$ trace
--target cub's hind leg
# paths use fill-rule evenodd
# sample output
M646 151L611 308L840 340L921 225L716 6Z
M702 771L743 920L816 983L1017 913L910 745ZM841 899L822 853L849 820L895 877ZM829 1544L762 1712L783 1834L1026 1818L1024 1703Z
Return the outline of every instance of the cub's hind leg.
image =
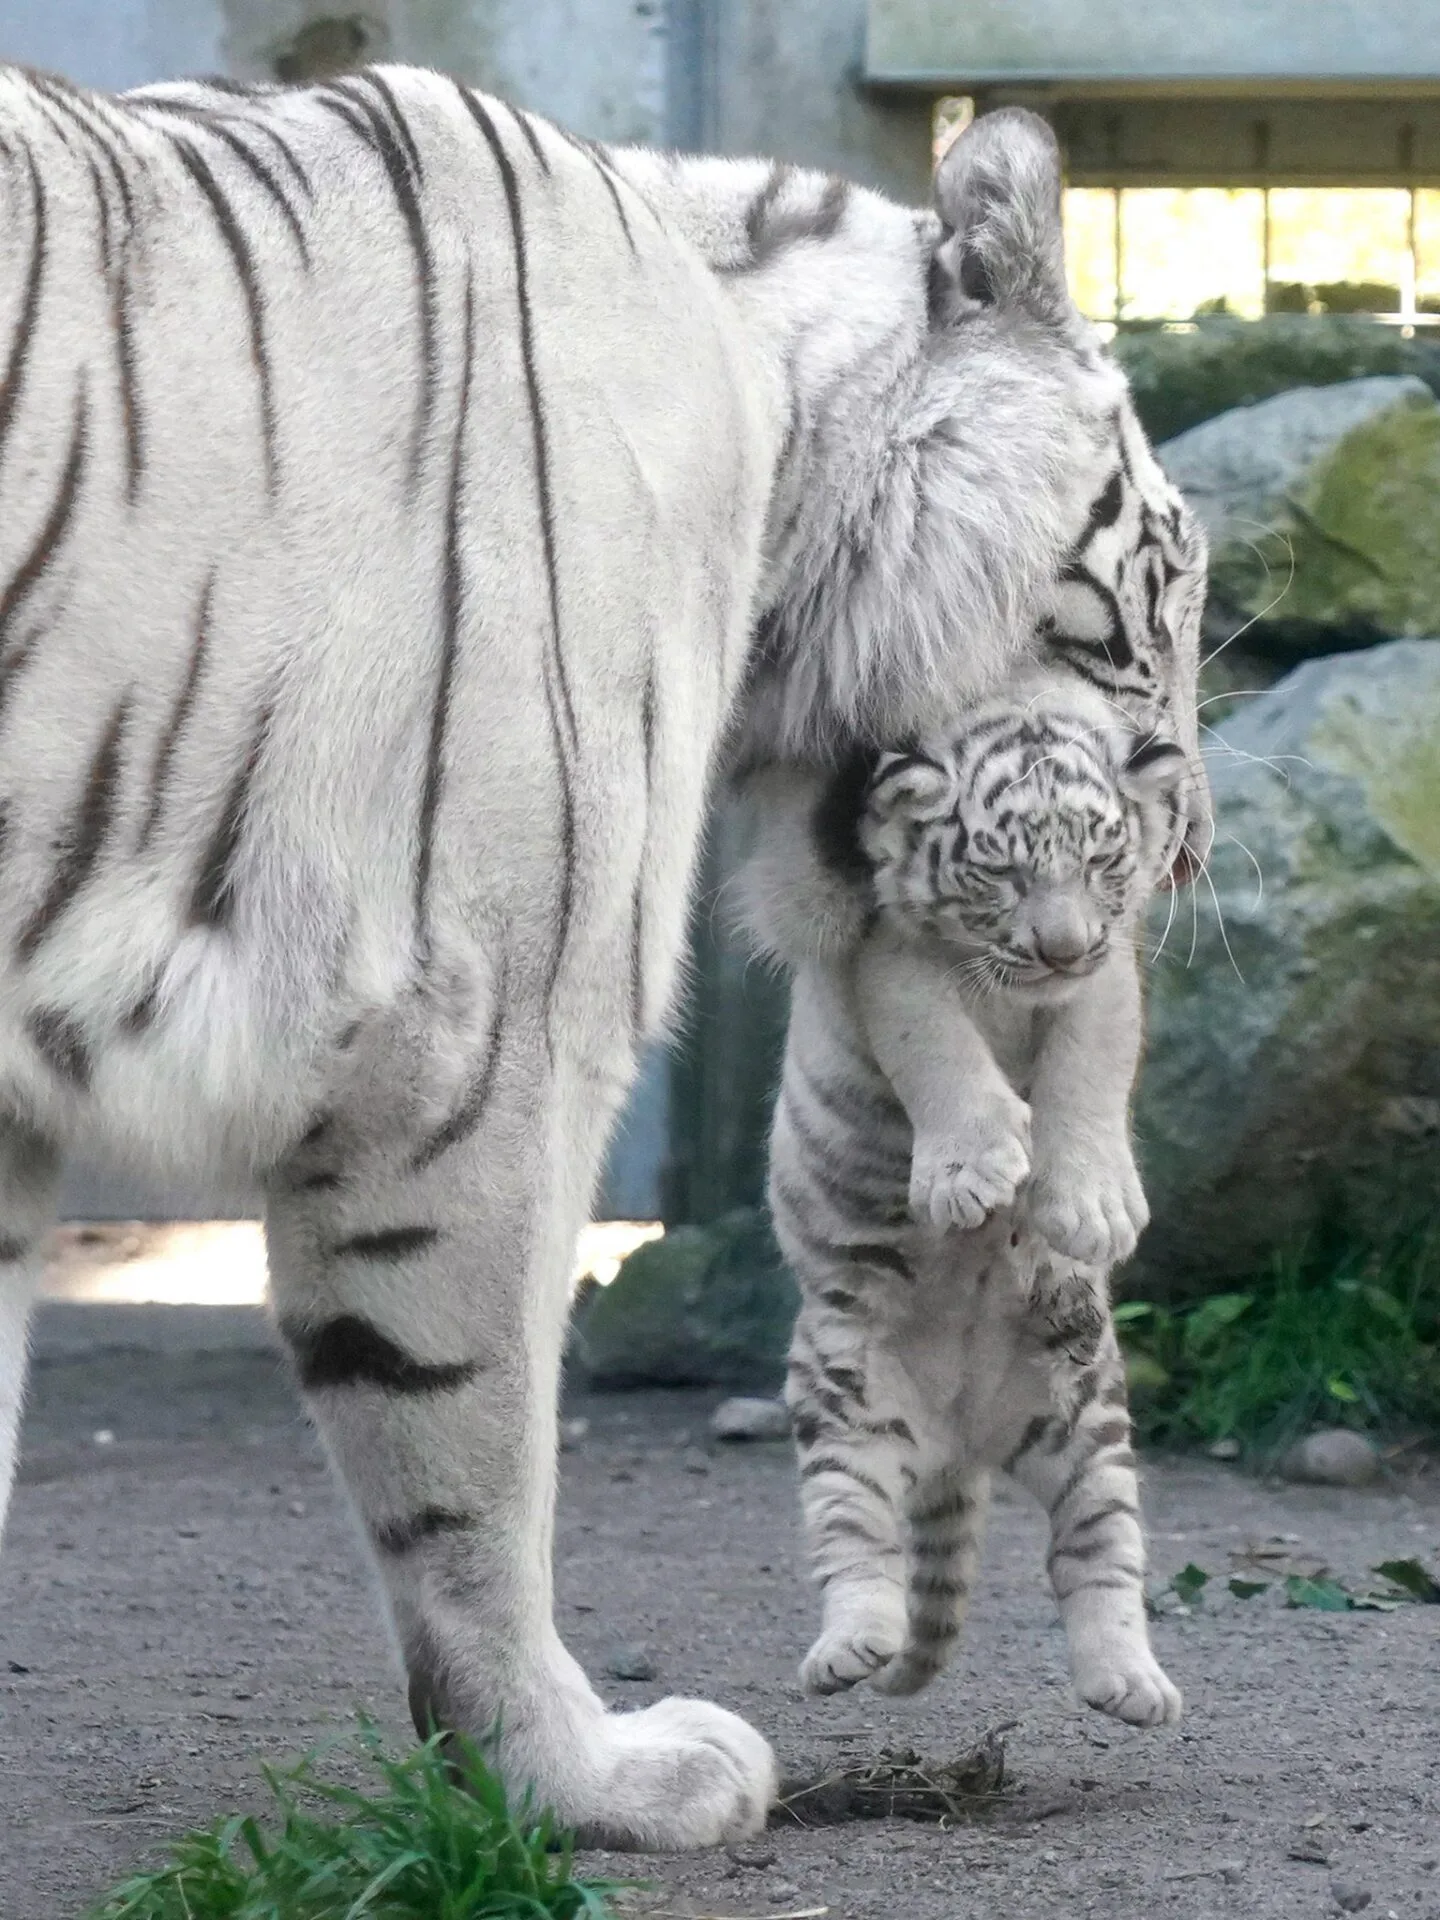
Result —
M276 1309L310 1404L349 1485L387 1589L417 1720L491 1740L504 1778L599 1844L666 1848L716 1844L762 1827L774 1786L767 1743L736 1716L701 1701L670 1699L637 1713L609 1714L554 1629L551 1587L557 1389L574 1245L624 1068L607 1022L593 1054L552 1057L534 975L493 987L493 1007L474 1022L475 1053L445 1106L416 1096L429 1070L423 1033L362 1034L353 1051L365 1058L273 1179L267 1226Z
M860 1299L833 1289L829 1297L851 1300L848 1308L808 1301L798 1318L789 1362L786 1392L799 1458L803 1515L813 1572L823 1594L822 1630L801 1664L800 1679L807 1692L823 1695L845 1690L882 1671L904 1642L906 1615L900 1517L907 1484L914 1481L916 1441L902 1398L866 1354Z
M0 1121L0 1532L3 1526L15 1469L20 1418L27 1370L27 1334L30 1312L41 1278L41 1237L54 1221L59 1159L55 1151L38 1136L14 1120Z
M1123 1362L1107 1312L1097 1353L1073 1381L1068 1410L1032 1419L1006 1463L1006 1469L1040 1501L1050 1517L1051 1539L1048 1568L1067 1635L1073 1681L1080 1699L1099 1711L1141 1727L1172 1723L1180 1717L1182 1699L1151 1652L1144 1606L1145 1556Z
M920 1692L947 1664L959 1637L980 1562L990 1495L990 1480L987 1472L951 1469L929 1474L913 1487L906 1502L907 1537L906 1622L904 1641L896 1657L875 1679L877 1690L897 1696Z

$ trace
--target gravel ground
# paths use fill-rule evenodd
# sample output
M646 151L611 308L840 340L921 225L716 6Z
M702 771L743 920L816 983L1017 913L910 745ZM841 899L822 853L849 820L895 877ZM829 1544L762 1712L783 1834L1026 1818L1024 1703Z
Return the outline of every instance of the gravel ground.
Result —
M1155 1626L1160 1655L1188 1698L1178 1734L1139 1735L1077 1710L1069 1693L1036 1517L1014 1497L997 1505L983 1583L955 1669L918 1702L804 1702L793 1679L816 1614L799 1565L789 1450L773 1445L706 1450L704 1396L651 1393L575 1402L590 1431L564 1461L559 1557L560 1620L591 1672L654 1662L653 1681L600 1680L616 1704L641 1705L675 1689L709 1694L747 1715L773 1737L791 1774L873 1762L888 1745L952 1758L1006 1722L1007 1785L988 1813L947 1830L897 1820L778 1830L734 1856L586 1857L590 1869L650 1879L636 1912L764 1916L827 1910L837 1920L1066 1920L1071 1916L1318 1916L1366 1910L1377 1920L1440 1920L1440 1607L1333 1615L1284 1609L1275 1590L1243 1603L1224 1592ZM403 1739L401 1692L350 1521L273 1357L239 1347L195 1354L178 1319L151 1352L98 1352L82 1318L124 1310L69 1308L45 1337L0 1583L0 1915L5 1920L76 1920L88 1897L181 1828L260 1801L256 1763L296 1754L364 1707ZM1157 1580L1193 1561L1222 1576L1249 1544L1281 1537L1296 1566L1309 1554L1353 1582L1381 1559L1416 1555L1440 1566L1440 1469L1416 1470L1372 1493L1272 1487L1211 1463L1151 1461L1145 1483Z

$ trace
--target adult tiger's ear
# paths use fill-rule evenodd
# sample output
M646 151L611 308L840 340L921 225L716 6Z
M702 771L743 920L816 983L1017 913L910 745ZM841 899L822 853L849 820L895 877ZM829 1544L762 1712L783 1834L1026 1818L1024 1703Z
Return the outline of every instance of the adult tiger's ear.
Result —
M1061 208L1062 169L1056 138L1045 120L1023 108L1004 108L981 116L956 137L935 168L933 198L945 230L932 258L929 291L932 324L943 327L986 308L1022 307L1041 320L1060 320L1072 305L1065 276Z
M1175 743L1155 735L1141 737L1132 745L1120 775L1121 789L1134 800L1145 802L1180 793L1188 783L1189 763L1183 750ZM1156 884L1160 891L1187 887L1197 877L1202 863L1195 846L1200 822L1191 821L1181 836L1169 868Z

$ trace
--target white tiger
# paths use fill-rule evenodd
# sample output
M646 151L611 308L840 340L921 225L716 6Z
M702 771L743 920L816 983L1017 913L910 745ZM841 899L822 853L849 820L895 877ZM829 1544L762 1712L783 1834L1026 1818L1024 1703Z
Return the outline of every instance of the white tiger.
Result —
M976 1571L992 1470L1005 1468L1042 1501L1052 1524L1048 1564L1069 1639L1076 1690L1089 1705L1142 1726L1176 1719L1181 1699L1149 1651L1143 1596L1144 1556L1124 1381L1105 1288L1109 1265L1131 1253L1148 1216L1126 1129L1141 1032L1136 920L1181 844L1188 762L1179 745L1131 727L1071 675L1050 675L979 703L944 734L878 757L860 796L829 795L828 817L845 804L855 849L848 879L868 922L844 958L799 967L772 1146L771 1202L778 1238L803 1287L787 1377L813 1561L824 1595L824 1628L801 1667L807 1689L828 1694L867 1678L886 1693L923 1687L950 1657Z
M766 1741L729 1712L688 1699L610 1715L556 1634L550 1604L556 1389L572 1245L637 1047L666 1017L707 784L729 724L750 755L828 753L847 737L897 738L953 710L1036 644L1055 579L1105 478L1138 442L1121 380L1071 306L1062 273L1057 152L1042 123L1013 111L983 119L948 155L931 215L787 166L604 151L433 73L387 67L298 90L195 81L113 98L0 69L0 906L10 943L0 968L0 1486L11 1482L29 1308L62 1149L92 1143L154 1167L264 1179L273 1304L312 1408L369 1532L420 1720L497 1736L501 1768L589 1837L620 1845L703 1845L759 1827L776 1778Z

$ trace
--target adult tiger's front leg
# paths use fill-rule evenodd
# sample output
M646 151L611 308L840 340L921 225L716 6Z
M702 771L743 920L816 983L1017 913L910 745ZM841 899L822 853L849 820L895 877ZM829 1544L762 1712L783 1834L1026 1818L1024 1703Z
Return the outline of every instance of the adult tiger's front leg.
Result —
M737 1716L701 1701L673 1698L636 1713L608 1713L553 1627L551 1593L556 1398L574 1244L622 1075L608 1088L551 1056L543 1019L501 980L491 988L492 1012L474 1023L479 1046L446 1111L416 1099L418 1045L389 1032L359 1037L355 1070L274 1179L267 1222L274 1303L308 1400L349 1485L382 1574L410 1681L411 1708L422 1734L436 1725L497 1743L499 1765L513 1792L529 1790L592 1843L657 1849L715 1844L761 1828L775 1785L768 1744Z

